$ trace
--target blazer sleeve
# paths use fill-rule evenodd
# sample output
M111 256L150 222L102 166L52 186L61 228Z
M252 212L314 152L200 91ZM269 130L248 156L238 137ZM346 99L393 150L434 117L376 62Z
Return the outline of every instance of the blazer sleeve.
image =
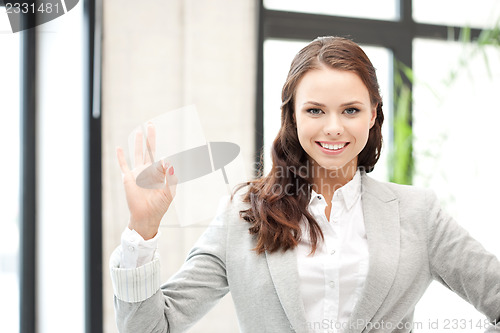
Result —
M442 210L436 196L432 191L427 194L427 207L429 207L428 232L428 242L430 270L433 278L454 292L474 306L477 310L486 315L490 323L494 324L500 322L500 263L497 257L489 252L462 227Z
M219 301L229 291L226 273L226 247L227 225L223 220L225 213L217 216L194 246L180 270L164 284L159 287L159 258L157 257L149 264L133 269L121 269L111 262L111 272L114 288L114 302L117 325L120 333L183 332L193 325Z

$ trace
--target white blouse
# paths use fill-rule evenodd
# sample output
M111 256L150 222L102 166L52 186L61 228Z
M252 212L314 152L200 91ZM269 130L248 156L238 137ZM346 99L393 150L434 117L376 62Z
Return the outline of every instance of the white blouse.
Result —
M326 202L323 196L313 191L308 209L316 220L323 231L324 241L319 240L315 255L309 255L311 250L308 227L304 222L302 226L302 239L297 248L298 271L300 280L300 289L306 313L307 325L310 332L343 332L347 325L348 320L361 293L367 275L369 259L368 246L364 223L361 200L361 177L359 169L352 180L342 187L335 191L332 201L332 207L329 222L325 214Z

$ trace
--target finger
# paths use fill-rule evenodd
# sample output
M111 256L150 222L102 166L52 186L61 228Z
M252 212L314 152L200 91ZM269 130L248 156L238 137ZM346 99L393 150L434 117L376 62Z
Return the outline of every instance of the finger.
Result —
M134 162L134 166L136 167L143 164L143 134L139 129L136 133L135 143Z
M121 147L117 147L116 150L118 162L121 170L123 174L125 174L129 172L130 170L126 161L123 150Z
M155 158L156 144L156 131L155 127L153 123L149 122L147 128L147 134L146 145L147 151L145 155L145 160L146 164L148 162L152 163L153 162Z
M176 188L178 181L178 179L176 175L175 176L175 171L173 165L166 165L166 181L164 191L169 191L173 198L175 196Z

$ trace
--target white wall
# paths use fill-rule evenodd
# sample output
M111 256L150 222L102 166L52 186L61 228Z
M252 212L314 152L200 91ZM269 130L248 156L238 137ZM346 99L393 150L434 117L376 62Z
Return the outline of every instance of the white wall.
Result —
M123 191L120 172L115 155L115 146L127 147L127 135L137 126L147 120L171 110L194 104L197 108L206 138L210 141L227 141L236 143L240 146L249 176L253 162L254 142L255 84L256 62L257 1L251 0L234 1L228 0L174 0L166 1L154 0L142 2L126 0L105 0L104 5L103 48L103 212L104 310L105 332L116 332L111 284L108 271L109 255L119 243L120 235L127 223L128 213ZM163 227L160 248L162 259L162 276L164 281L178 269L194 242L202 232L202 228ZM227 297L189 332L228 332L237 331L237 323L231 299Z

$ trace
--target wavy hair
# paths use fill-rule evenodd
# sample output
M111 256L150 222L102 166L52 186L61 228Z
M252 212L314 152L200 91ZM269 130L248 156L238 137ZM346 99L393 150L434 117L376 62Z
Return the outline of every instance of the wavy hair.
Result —
M368 90L372 106L377 108L376 122L369 131L367 144L358 156L357 166L371 172L379 158L382 144L381 128L383 121L382 103L375 69L363 50L354 42L348 39L339 37L319 37L300 50L293 60L282 91L281 127L271 147L272 167L268 174L255 180L242 184L236 188L235 192L248 185L248 189L242 200L250 204L250 209L240 211L240 216L250 224L249 232L256 236L256 250L258 254L265 252L285 251L296 247L301 238L301 221L305 218L307 222L312 254L316 251L318 241L323 239L321 228L307 209L311 195L312 181L310 176L308 157L299 142L294 115L294 103L296 90L300 80L309 71L324 66L335 69L353 72L359 76Z

